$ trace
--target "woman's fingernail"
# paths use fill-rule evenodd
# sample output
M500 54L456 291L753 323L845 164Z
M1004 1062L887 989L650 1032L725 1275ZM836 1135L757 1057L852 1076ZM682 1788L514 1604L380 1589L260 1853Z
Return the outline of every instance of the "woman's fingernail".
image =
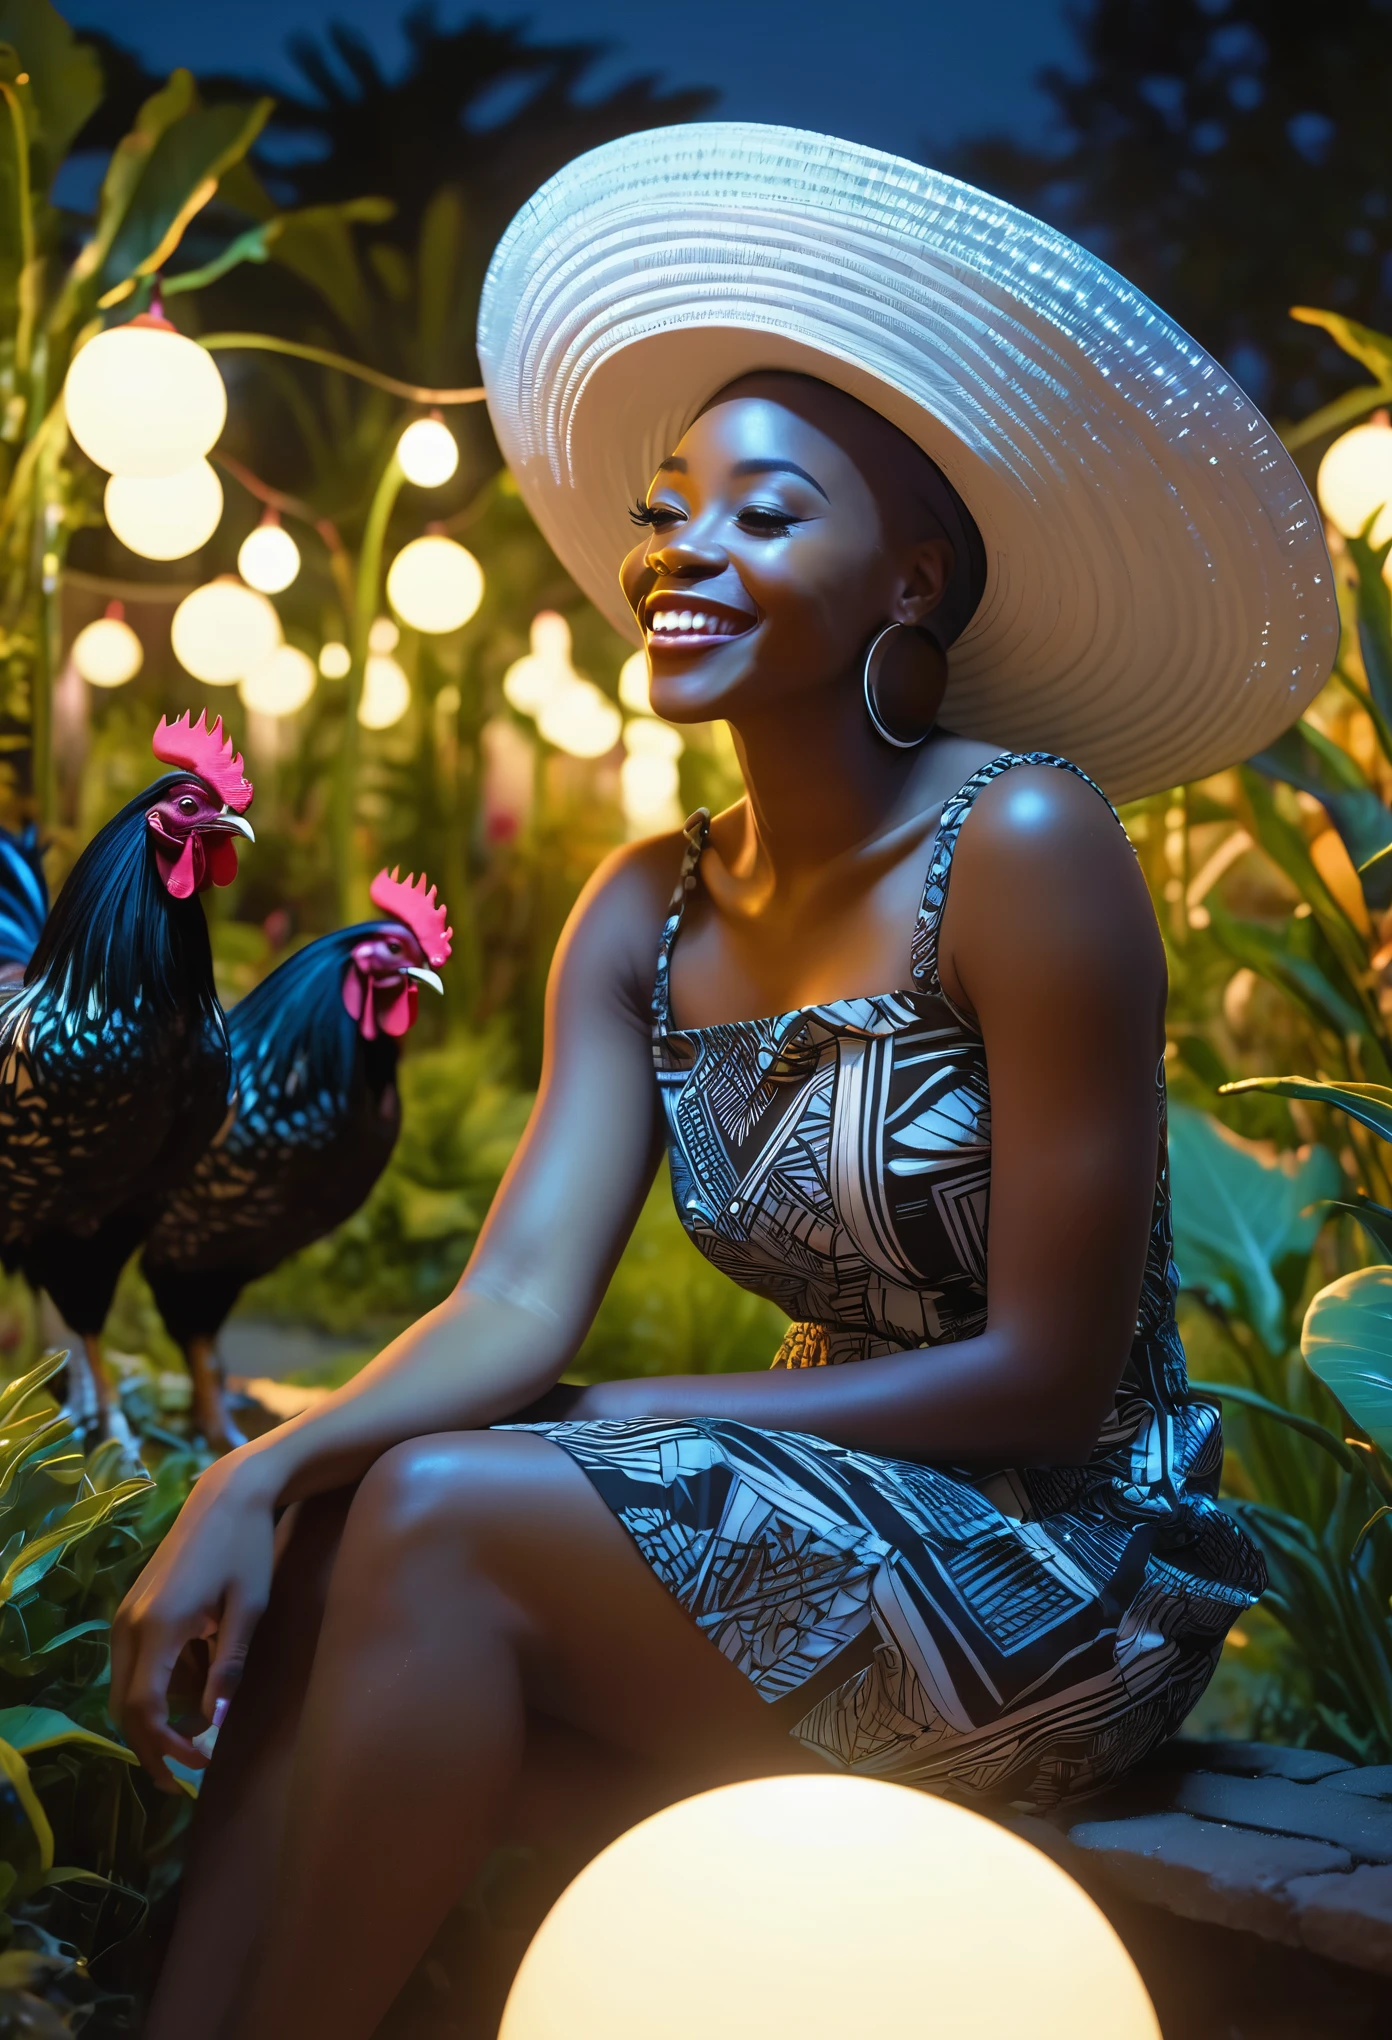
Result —
M229 1697L220 1697L215 1703L212 1718L212 1727L219 1730L226 1716L230 1703Z

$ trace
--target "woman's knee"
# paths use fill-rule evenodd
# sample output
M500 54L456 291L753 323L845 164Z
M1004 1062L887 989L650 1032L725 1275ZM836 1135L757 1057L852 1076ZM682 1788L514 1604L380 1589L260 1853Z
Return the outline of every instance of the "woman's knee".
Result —
M433 1552L461 1565L477 1566L488 1551L534 1521L555 1449L528 1435L484 1431L438 1434L408 1440L381 1455L360 1483L349 1515L348 1536L357 1551L365 1547L380 1561L389 1562Z

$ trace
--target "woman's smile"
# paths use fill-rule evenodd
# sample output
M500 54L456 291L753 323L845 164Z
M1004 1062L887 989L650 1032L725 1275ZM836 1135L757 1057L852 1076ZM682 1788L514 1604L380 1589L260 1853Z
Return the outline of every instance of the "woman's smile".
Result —
M641 618L648 650L667 652L706 649L715 641L745 636L758 625L758 616L683 590L679 591L653 591L641 603Z

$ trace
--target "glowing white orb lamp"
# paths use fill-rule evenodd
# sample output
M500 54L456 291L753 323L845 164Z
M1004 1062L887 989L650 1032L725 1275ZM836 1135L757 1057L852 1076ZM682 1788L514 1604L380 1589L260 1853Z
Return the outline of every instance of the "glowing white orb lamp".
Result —
M294 539L284 529L273 511L268 511L262 521L244 539L238 553L238 569L242 579L251 587L267 595L279 593L291 585L300 571L301 556Z
M670 724L649 716L642 716L629 721L624 727L623 738L626 753L630 756L656 757L671 761L679 759L685 747L683 739L678 729Z
M649 688L650 672L646 651L638 650L625 660L620 670L618 684L619 700L624 707L636 715L650 715L651 711Z
M668 826L676 826L681 820L679 804L679 775L675 760L667 756L629 752L620 770L621 804L626 822L634 829L652 831Z
M368 637L369 652L380 655L389 655L395 651L400 641L400 631L393 619L387 616L378 616L370 625Z
M850 1776L797 1776L732 1785L671 1806L622 1836L583 1870L549 1913L523 1959L503 2015L498 2040L772 2040L842 2040L859 2033L920 2040L1160 2040L1160 2028L1141 1979L1113 1928L1083 1890L1042 1853L982 1815L901 1786Z
M272 602L231 575L218 577L185 597L174 613L171 626L171 643L181 665L196 679L211 685L232 685L262 664L282 641L281 623Z
M1346 539L1361 536L1370 518L1377 514L1370 541L1379 546L1392 537L1392 427L1385 413L1346 432L1329 447L1320 464L1317 481L1318 496L1323 513Z
M214 533L223 512L223 491L217 475L206 459L199 459L190 467L173 475L151 478L112 473L104 491L104 507L108 525L118 539L134 553L156 561L182 558L200 549Z
M259 665L239 680L239 695L250 712L278 719L297 713L312 696L317 678L315 663L302 651L291 644L281 644Z
M478 562L466 548L442 533L430 533L408 543L397 555L387 575L387 595L392 608L403 623L426 634L445 635L462 627L477 611L484 592L484 575Z
M64 391L67 426L74 440L96 465L118 475L149 478L182 474L210 450L224 427L227 413L226 385L211 355L155 313L99 333L77 352L68 371Z
M419 487L432 488L440 486L451 478L459 466L459 449L455 438L440 418L432 416L419 419L407 426L397 445L396 458L408 481Z
M94 687L115 688L125 684L139 672L143 663L143 647L139 636L124 619L123 605L118 601L108 603L104 616L87 625L77 636L72 647L73 661L83 680Z
M520 713L534 717L538 715L551 697L578 679L572 664L572 639L569 624L562 614L552 611L541 611L534 616L530 629L530 648L528 653L508 666L503 679L503 692L510 705Z
M352 659L348 647L340 641L329 640L321 648L318 660L318 670L326 679L337 680L345 678L351 670Z
M621 734L622 716L614 703L591 682L578 676L549 696L536 715L537 728L546 742L574 757L588 759L601 757L613 749Z
M411 699L409 680L403 668L395 658L385 654L374 654L366 661L362 693L358 710L358 722L366 729L377 731L392 727L405 715Z

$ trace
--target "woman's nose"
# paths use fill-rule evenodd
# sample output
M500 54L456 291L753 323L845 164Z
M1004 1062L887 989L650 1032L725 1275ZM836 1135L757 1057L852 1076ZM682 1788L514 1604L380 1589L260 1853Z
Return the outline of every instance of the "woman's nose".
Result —
M658 548L648 554L648 564L658 575L703 578L722 572L728 563L724 549L703 536L698 529L689 525L668 534Z

